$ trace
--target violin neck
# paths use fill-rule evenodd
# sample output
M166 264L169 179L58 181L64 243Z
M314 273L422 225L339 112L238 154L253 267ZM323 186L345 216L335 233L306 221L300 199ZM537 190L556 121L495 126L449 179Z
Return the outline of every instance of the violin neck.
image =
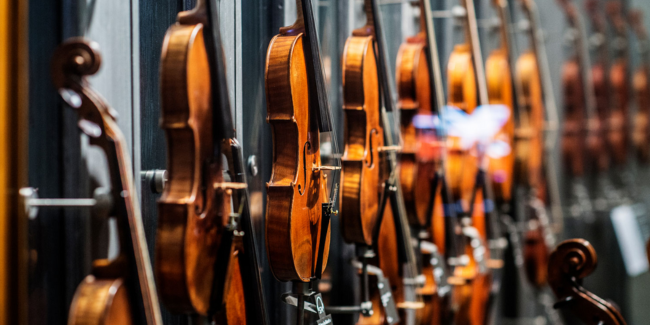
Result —
M378 76L381 93L385 110L390 112L396 110L395 100L393 98L393 81L391 77L391 69L388 60L388 54L382 26L382 21L380 9L378 4L378 0L365 0L364 4L366 11L368 24L372 23L375 41L377 46ZM387 136L392 136L390 132Z
M557 109L548 60L544 41L541 29L539 27L539 21L537 9L533 0L524 0L523 7L530 26L529 33L530 43L534 53L538 69L538 75L544 98L545 109L547 121L553 123L558 123L557 113Z
M474 0L462 0L465 5L466 13L465 17L466 19L466 33L468 38L467 42L471 48L476 77L478 92L479 105L485 105L489 103L489 99L482 53L480 44Z
M284 35L296 35L303 33L304 54L307 65L308 86L309 90L310 115L317 119L312 121L316 122L320 132L328 132L332 131L332 125L330 115L330 110L327 92L320 54L319 44L312 3L312 0L296 0L297 14L297 20L292 26L281 28L280 33Z
M207 14L204 29L204 38L209 64L213 112L213 144L215 147L215 159L221 159L220 154L220 147L223 139L231 139L235 137L235 130L231 110L231 105L229 96L223 47L220 30L219 16L216 10L216 4L209 0L199 0Z
M577 57L581 72L581 77L583 85L583 94L585 102L585 112L587 120L590 120L596 116L596 108L595 95L591 69L591 64L589 54L589 50L587 46L587 41L586 30L576 8L574 7L570 15L570 21L572 25L578 32L578 36L576 40ZM573 4L567 4L572 7L573 7Z

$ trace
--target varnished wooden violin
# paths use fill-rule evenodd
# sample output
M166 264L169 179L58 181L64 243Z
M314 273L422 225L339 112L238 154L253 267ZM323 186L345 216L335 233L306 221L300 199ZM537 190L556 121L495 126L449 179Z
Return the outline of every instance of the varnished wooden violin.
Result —
M581 21L576 6L569 0L558 0L565 13L569 23L578 33L574 40L575 53L564 65L562 71L562 78L565 116L562 134L562 153L563 161L569 175L579 177L584 175L586 159L597 162L597 168L601 170L607 166L607 156L604 152L602 135L600 129L600 123L597 114L594 81L590 67L584 27Z
M647 31L643 24L643 13L639 10L631 10L629 16L629 20L638 40L638 51L641 58L641 62L634 73L633 78L633 88L637 101L637 112L634 118L634 123L632 139L635 155L641 162L646 163L650 162L650 148L647 144L650 139L650 65L648 54L648 48L649 40Z
M468 150L461 147L460 138L449 136L448 141L448 158L446 169L453 198L459 200L463 222L462 232L465 239L465 252L470 261L464 267L456 268L456 276L467 280L467 285L455 287L455 302L458 306L455 322L459 324L482 324L486 320L491 293L491 281L487 263L490 255L485 242L495 234L493 210L488 212L484 200L490 193L486 173L487 162L477 146ZM478 34L476 15L473 1L465 0L461 2L466 9L465 22L465 43L456 45L450 57L447 68L448 74L448 104L471 114L477 106L489 104L489 94Z
M421 251L421 271L426 280L424 285L419 291L425 303L421 318L424 324L436 324L451 322L452 312L450 304L449 283L460 280L446 275L453 272L443 256L452 260L458 258L457 235L454 231L458 225L454 209L449 208L453 201L449 192L444 166L446 158L445 135L437 129L424 129L415 123L416 119L434 120L434 116L440 117L445 101L440 63L430 0L420 0L419 4L420 8L420 30L418 34L408 38L400 47L397 58L396 75L398 94L398 107L400 111L400 129L403 145L400 155L400 180L411 225L424 231L420 233L420 240L430 241L435 246ZM430 246L424 242L422 246Z
M341 210L341 229L343 237L347 242L369 245L373 245L372 238L376 226L378 207L381 191L381 173L379 151L383 146L384 136L381 121L379 90L374 35L366 31L371 27L364 27L353 32L346 42L343 55L343 110L345 118L344 153L342 159L340 212ZM372 15L368 15L367 26L372 26Z
M199 0L193 10L180 13L176 24L168 29L163 45L161 65L161 93L163 97L161 125L166 135L169 179L159 202L159 217L156 247L156 273L164 303L172 312L208 315L218 324L267 323L250 220L245 180L237 169L241 162L232 124L219 31L214 34L211 26L220 26L210 9L213 4L208 0ZM224 182L223 154L227 158L231 179L240 183Z
M609 125L607 138L609 147L611 151L612 160L616 165L620 166L625 164L627 160L630 133L628 125L629 97L629 93L630 89L629 80L628 48L627 23L622 11L622 5L620 1L609 1L606 5L606 13L615 35L611 43L614 44L614 54L609 73L609 83L611 91Z
M149 325L162 324L161 314L142 222L128 146L124 137L117 125L115 111L106 104L101 96L91 90L85 78L97 72L102 64L97 44L80 38L75 38L67 41L58 48L52 60L52 70L53 82L64 100L78 112L80 130L88 136L91 145L98 147L105 153L110 177L110 187L111 207L109 214L117 223L120 253L115 259L99 259L94 261L92 271L77 288L69 311L68 325L95 324L138 324L144 321ZM136 307L141 300L144 311Z
M179 14L179 22L171 27L165 37L161 62L161 92L162 96L161 127L165 132L167 141L167 170L169 178L163 194L158 203L159 218L156 245L156 261L155 268L163 302L172 312L208 314L214 276L213 271L222 234L229 221L230 207L230 196L228 191L219 185L224 183L221 161L213 156L212 129L212 103L208 62L205 46L202 22L206 15L205 2L199 1L195 10Z
M393 150L393 133L386 117L387 111L395 111L395 104L392 97L391 82L389 78L389 67L379 6L376 0L364 0L364 6L367 18L366 24L362 27L353 31L353 38L371 38L375 44L372 48L376 58L377 85L379 92L382 108L380 117L382 122L384 150L379 164L382 170L381 180L383 184L379 189L381 194L378 213L379 220L374 247L377 254L375 261L370 261L381 269L390 282L393 296L400 311L400 318L407 322L413 321L417 324L421 324L424 316L421 303L421 296L417 289L421 286L418 282L419 274L415 252L412 243L411 225L405 205L398 179L397 159ZM389 321L384 315L375 313L374 317L363 317L359 318L359 324L382 324ZM374 300L380 302L378 295Z
M560 243L551 254L548 271L549 275L549 283L558 299L555 308L565 309L570 311L586 324L595 325L601 324L610 325L625 325L626 323L619 311L615 306L585 289L581 285L582 280L595 270L597 263L597 256L595 250L588 241L581 239L571 239Z
M515 106L514 99L521 97L519 84L513 83L512 67L514 63L509 34L508 27L510 23L508 4L506 0L493 0L492 2L500 18L501 23L499 28L501 45L488 56L485 65L489 103L494 104L504 105L511 111L510 116L502 128L495 136L495 140L504 142L511 148L510 152L498 158L489 157L488 173L493 187L495 201L499 204L509 203L511 199L514 174L515 153L514 148L515 116L514 112Z
M545 89L541 70L543 57L537 36L538 30L536 6L532 0L523 0L521 3L529 23L528 37L531 48L520 56L516 64L516 77L522 90L519 102L521 111L518 118L518 126L516 132L516 173L517 181L528 189L529 193L526 199L525 224L529 225L524 234L523 249L525 273L528 280L534 287L541 288L547 284L548 259L550 252L549 245L553 237L550 227L550 222L545 210L549 197L547 192L548 186L544 169L544 159L546 154L544 144L544 134L545 122L544 118L545 102L545 94L552 90Z
M329 113L322 74L311 0L296 0L298 18L294 24L280 29L280 34L273 38L268 47L266 65L267 120L271 126L273 137L273 160L272 175L267 187L266 232L266 245L271 270L278 280L308 282L326 267L329 252L329 228L326 233L327 239L322 241L321 223L323 204L328 202L327 184L321 164L319 131L330 131L323 124L319 114L324 110ZM322 265L318 265L319 252L322 257Z

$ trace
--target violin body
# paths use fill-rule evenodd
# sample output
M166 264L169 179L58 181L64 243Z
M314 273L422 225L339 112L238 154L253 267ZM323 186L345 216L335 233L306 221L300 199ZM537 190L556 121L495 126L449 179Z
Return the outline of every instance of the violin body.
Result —
M472 215L467 215L470 225L477 231L475 239L485 239L486 225L483 196L479 189L474 197L474 190L478 180L479 170L479 162L476 154L471 152L476 147L468 149L461 146L459 137L448 136L446 173L452 196L460 201L464 213L474 210ZM465 246L464 252L469 258L469 263L464 266L454 268L454 276L465 280L466 284L454 287L453 302L457 307L455 324L482 324L487 313L487 302L490 292L489 276L481 268L482 261L476 261L474 248L469 243L471 238L463 234ZM474 111L478 104L476 81L471 49L468 44L460 44L455 47L450 57L448 65L448 97L449 105L457 107L470 114ZM473 202L473 210L469 207Z
M633 76L633 84L634 92L636 95L638 106L638 110L634 119L633 138L632 140L636 156L639 160L645 163L650 162L650 148L647 144L650 137L650 82L647 68L645 64L637 69Z
M230 213L230 196L222 190L217 190L214 185L223 182L221 161L213 161L212 124L212 108L208 62L203 37L203 26L199 24L188 25L176 24L168 30L163 46L161 77L162 98L161 127L165 132L167 143L167 170L169 179L158 204L158 223L155 270L163 302L172 312L207 314L212 291L213 271L221 234Z
M343 56L343 88L345 124L345 133L344 137L345 149L342 161L340 204L341 216L341 229L343 237L347 242L372 245L372 237L377 221L378 205L381 192L380 179L380 165L379 148L383 146L383 129L380 122L379 92L373 37L369 36L351 36L346 43Z
M611 88L611 94L612 98L611 102L613 106L610 114L608 126L608 134L607 138L612 157L613 162L620 166L625 164L627 157L627 150L629 143L628 127L627 122L629 99L629 86L627 78L627 60L624 58L619 58L611 66L609 75Z
M488 172L493 188L495 200L501 203L505 203L510 201L512 194L514 167L515 158L513 141L515 128L514 124L512 75L508 57L507 49L501 48L494 51L488 58L485 65L489 100L490 104L495 105L504 105L510 109L510 116L499 132L495 135L494 140L503 142L508 144L511 149L509 153L500 158L488 157Z
M129 325L133 324L130 307L128 291L122 279L98 279L91 275L88 275L77 289L69 312L68 321L68 325L90 325L94 324L109 325Z
M545 222L541 214L546 212L543 204L546 200L546 186L543 173L544 145L543 136L544 118L543 95L540 76L536 58L534 52L526 52L519 57L516 66L518 83L522 88L521 109L526 114L521 114L517 128L515 132L516 176L519 183L533 190L526 204L526 219L529 226L524 235L523 246L524 266L527 279L535 288L542 288L547 282L548 259L550 252L546 242L546 235Z
M598 138L591 137L585 140L584 137L587 133L583 127L584 119L584 99L582 85L582 80L580 74L580 66L577 60L570 60L565 63L562 72L562 77L565 119L562 132L562 157L568 172L574 176L580 176L584 174L584 150L587 143L597 144L599 142Z
M271 269L275 277L281 281L299 281L308 282L315 274L321 231L322 204L326 202L326 184L320 168L320 136L317 128L310 121L309 96L316 95L308 93L307 74L303 45L303 35L292 28L285 28L283 33L274 37L270 43L267 54L266 67L267 119L271 126L273 137L273 164L271 180L267 183L266 245ZM323 270L325 267L329 252L325 249L323 256ZM326 248L329 247L329 229L327 230Z
M414 115L432 115L431 98L431 78L426 53L426 38L423 31L419 35L410 38L400 46L397 58L397 70L396 74L400 114L400 127L403 141L402 150L399 156L400 164L400 182L409 221L413 225L424 227L430 224L432 215L428 215L429 203L433 196L432 181L436 171L435 161L424 159L419 155L420 145L418 141L416 128L413 124Z

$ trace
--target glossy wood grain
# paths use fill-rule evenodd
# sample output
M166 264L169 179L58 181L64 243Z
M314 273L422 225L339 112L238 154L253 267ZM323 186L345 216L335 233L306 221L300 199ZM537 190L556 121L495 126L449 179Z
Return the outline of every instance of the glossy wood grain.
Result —
M281 281L298 281L307 282L315 276L321 229L322 204L327 201L326 181L322 172L316 168L321 166L320 153L320 135L313 122L315 117L310 115L310 97L318 95L309 91L307 69L314 68L306 64L303 43L304 20L300 5L298 19L294 25L281 29L281 34L272 39L267 50L266 69L267 121L271 124L273 138L273 163L271 179L267 184L266 238L267 252L271 269L275 277ZM325 268L329 252L329 229L323 255L323 269Z
M342 160L340 209L341 217L341 229L343 237L347 242L372 245L373 235L377 223L378 203L381 192L380 183L380 165L379 148L383 146L384 133L380 122L379 93L373 36L352 36L347 39L343 55L343 93L345 121L344 140L345 149Z

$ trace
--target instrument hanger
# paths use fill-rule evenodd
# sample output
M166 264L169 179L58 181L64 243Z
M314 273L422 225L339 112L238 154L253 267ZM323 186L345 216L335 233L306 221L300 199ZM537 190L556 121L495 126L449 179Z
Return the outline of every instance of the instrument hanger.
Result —
M120 252L116 259L99 259L94 261L92 273L78 287L70 309L68 324L84 324L89 321L126 324L137 323L143 317L148 325L162 324L158 298L145 237L136 189L133 178L131 163L125 138L117 126L115 111L106 104L102 97L90 88L85 77L96 73L101 65L101 57L96 43L88 42L81 38L74 38L67 41L58 48L53 57L52 64L53 83L65 101L79 113L79 128L88 136L91 144L99 147L106 155L109 169L111 184L110 194L112 205L109 213L117 220ZM143 310L138 308L141 301Z
M566 309L570 311L586 324L595 325L626 325L625 321L620 313L614 305L588 291L580 285L583 279L593 272L597 264L597 256L595 250L588 241L581 239L572 239L562 242L551 254L549 268L549 283L559 300L555 305L555 308Z

